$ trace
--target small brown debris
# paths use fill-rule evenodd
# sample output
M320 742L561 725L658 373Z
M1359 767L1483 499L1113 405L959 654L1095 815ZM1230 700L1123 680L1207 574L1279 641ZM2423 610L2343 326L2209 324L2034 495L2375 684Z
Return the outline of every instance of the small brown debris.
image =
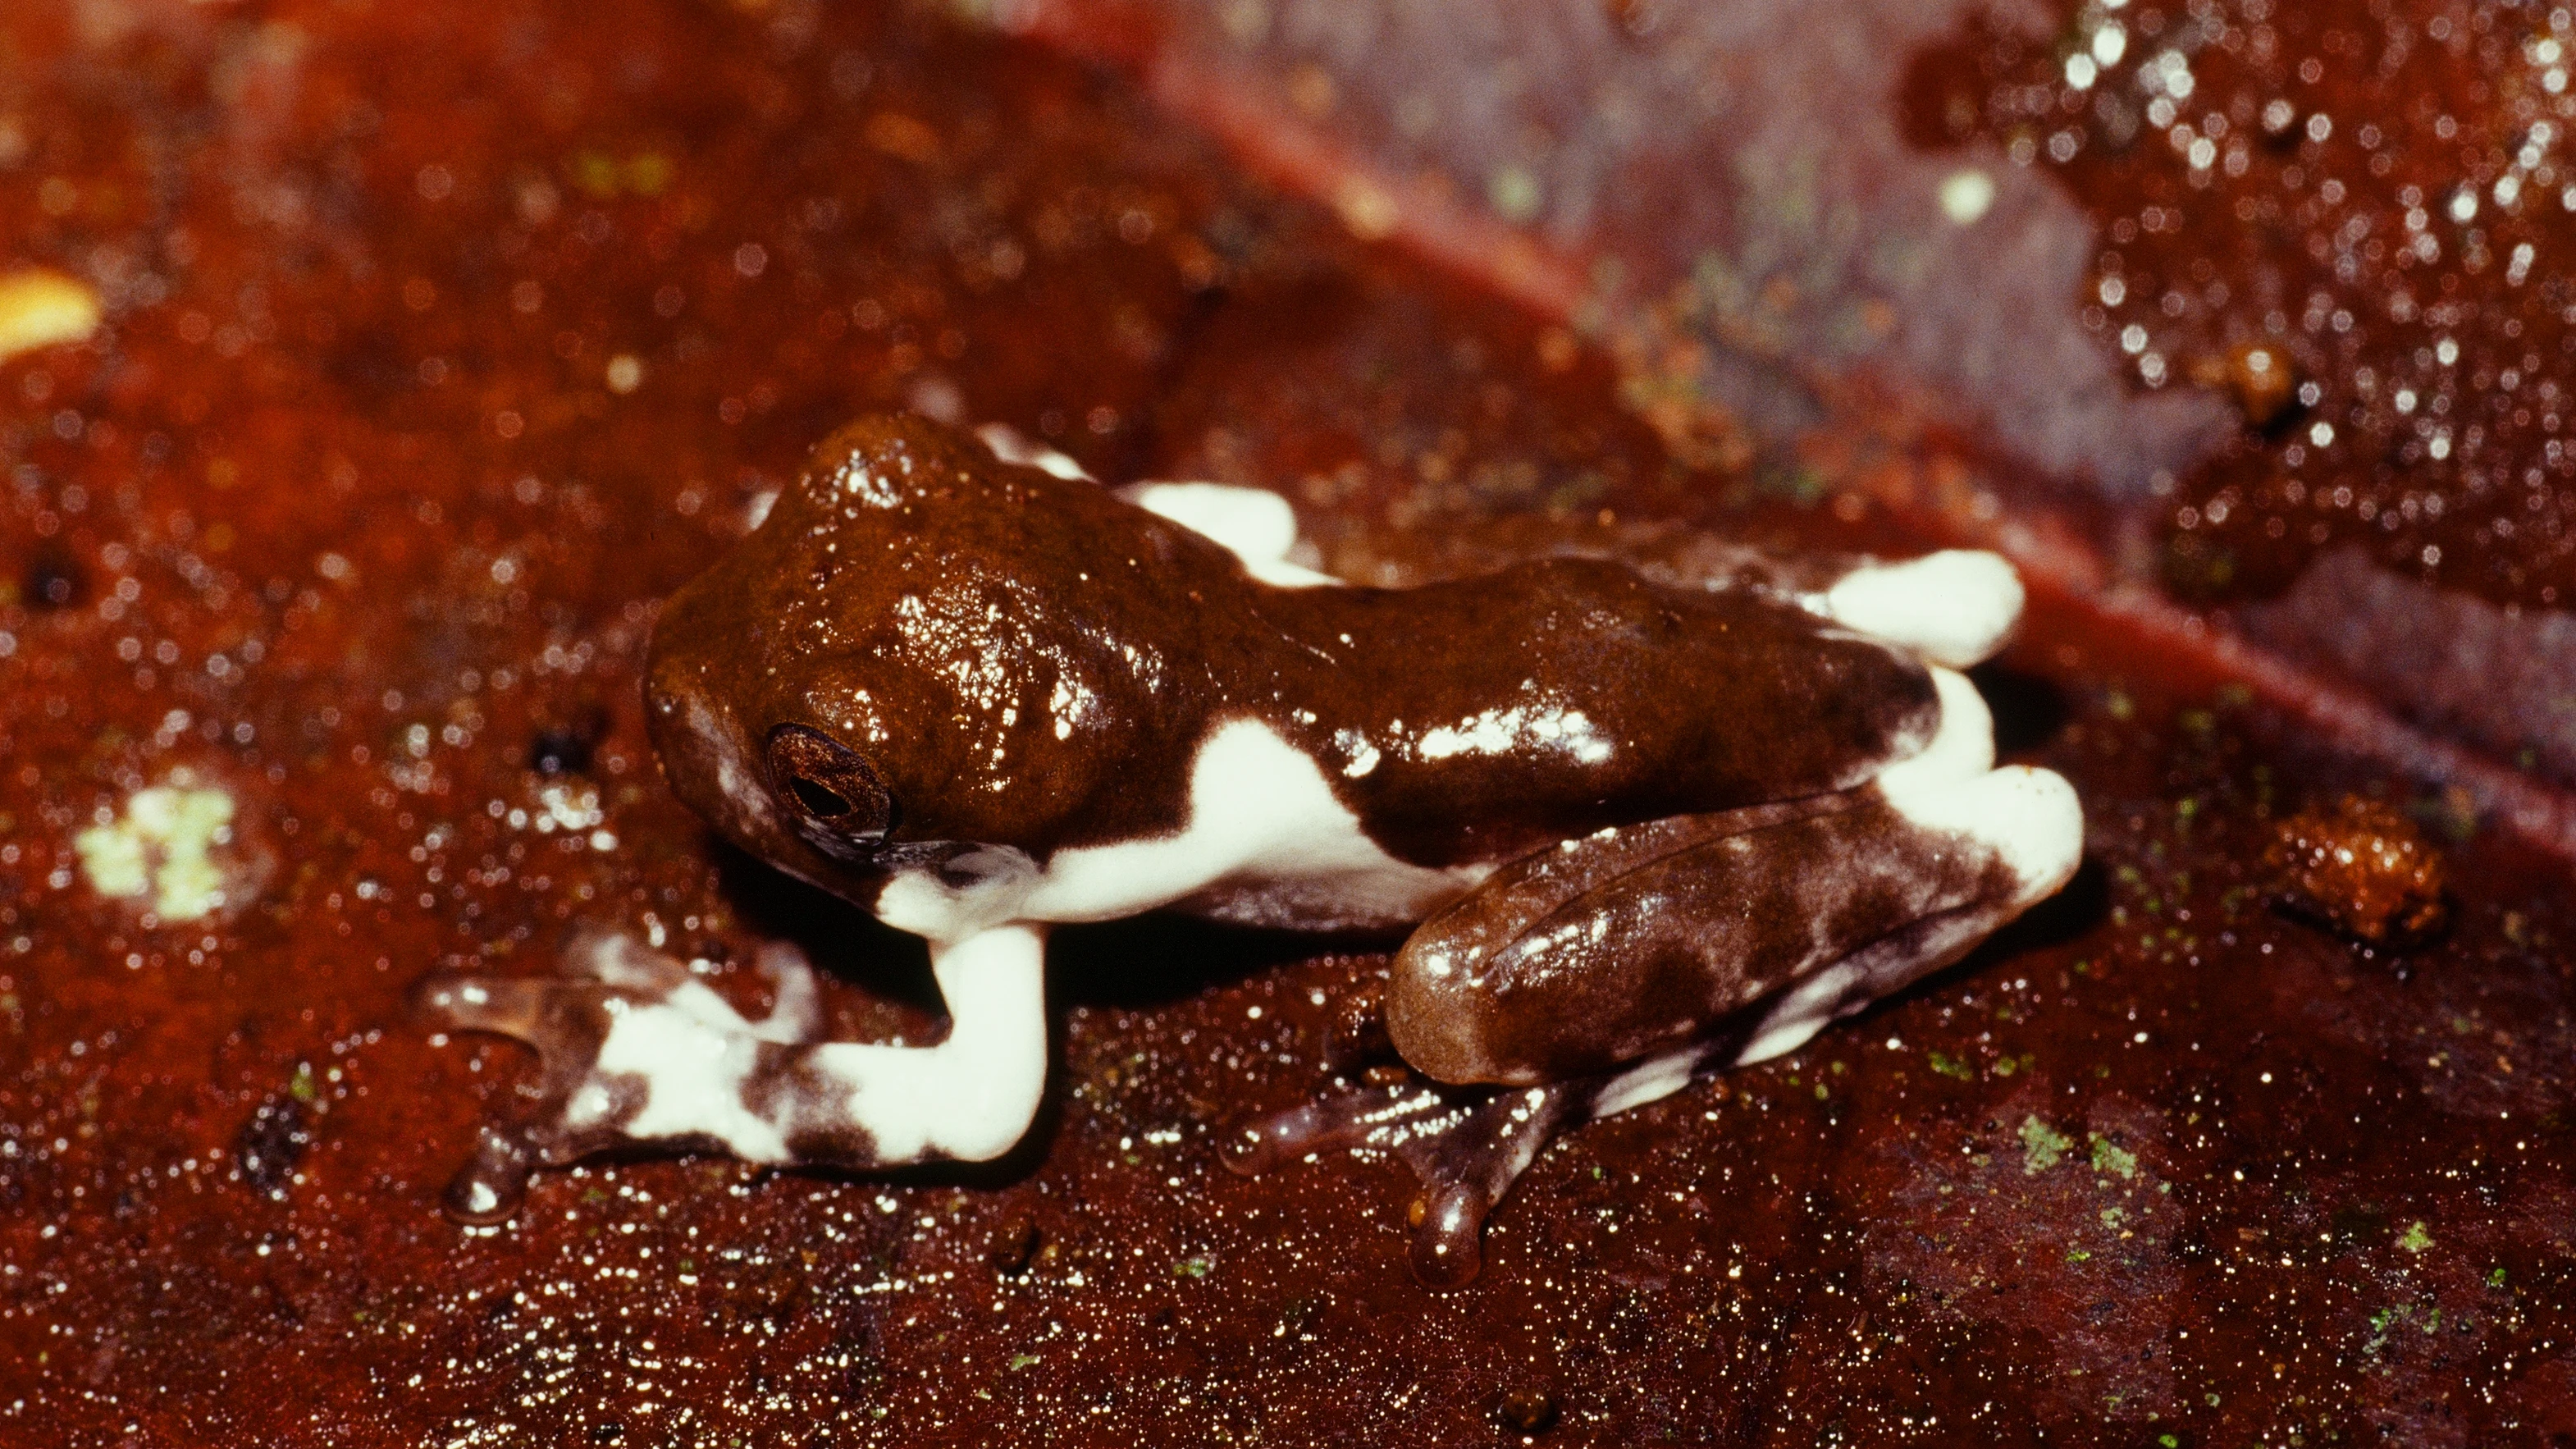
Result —
M606 710L593 704L566 712L545 725L530 743L526 764L533 772L548 776L589 773L598 744L612 727Z
M2296 365L2284 349L2270 344L2252 343L2238 345L2228 354L2226 380L2249 424L2257 430L2269 426L2293 401L2299 381Z
M1334 1070L1344 1072L1369 1065L1392 1060L1395 1054L1384 1016L1384 982L1372 978L1347 990L1334 1003L1324 1051L1325 1063Z
M1502 1396L1498 1406L1499 1416L1507 1426L1523 1434L1541 1434L1555 1423L1558 1411L1555 1401L1545 1389L1534 1386L1521 1386L1508 1391Z
M54 549L39 549L28 565L18 599L0 602L21 602L31 609L60 609L72 605L84 593L81 566L67 553Z
M938 162L943 148L941 138L936 130L916 118L895 111L881 111L872 116L866 126L865 138L873 148L884 154L915 165L928 166Z
M2441 855L2402 814L2382 803L2347 793L2330 809L2311 809L2278 823L2264 859L2280 901L2295 910L2322 920L2344 935L2369 945L2402 947L2420 942L2439 932L2448 918L2443 896L2446 869Z
M986 1261L999 1275L1015 1275L1027 1267L1039 1245L1040 1231L1032 1215L1024 1208L1015 1207L1007 1210L993 1226L986 1247Z

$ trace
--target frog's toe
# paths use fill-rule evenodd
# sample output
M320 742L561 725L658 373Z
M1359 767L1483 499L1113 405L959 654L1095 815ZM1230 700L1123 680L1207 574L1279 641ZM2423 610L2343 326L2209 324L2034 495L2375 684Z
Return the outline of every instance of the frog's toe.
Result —
M487 1032L535 1044L546 1034L544 1023L563 984L549 979L504 978L469 974L436 975L420 983L414 992L415 1007L425 1017L444 1029Z
M442 1195L442 1203L449 1216L470 1226L488 1226L508 1220L523 1199L527 1182L538 1156L522 1133L488 1126L479 1131L477 1150L468 1163L457 1172Z
M1396 1149L1417 1137L1448 1131L1462 1109L1447 1094L1407 1073L1399 1073L1399 1080L1329 1095L1246 1124L1220 1154L1224 1166L1241 1176L1258 1175L1331 1149Z
M673 991L693 979L685 963L620 931L593 923L577 927L568 938L560 959L562 972L571 977L587 977L623 991L653 996Z
M2004 646L2019 618L2025 601L2024 587L2010 564L1996 553L1972 550L1946 550L1910 560L1862 564L1821 594L1822 612L1850 629L1911 650L1930 662L1960 669L1982 662Z

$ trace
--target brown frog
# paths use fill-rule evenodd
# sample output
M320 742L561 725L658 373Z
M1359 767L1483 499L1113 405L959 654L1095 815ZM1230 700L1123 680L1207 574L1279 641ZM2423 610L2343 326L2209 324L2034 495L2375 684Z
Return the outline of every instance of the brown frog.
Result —
M650 725L672 788L735 843L925 939L954 1026L926 1048L819 1040L802 963L773 952L779 1007L751 1022L676 964L612 935L587 942L573 979L446 978L429 995L448 1021L534 1041L545 1055L545 1107L512 1131L491 1131L450 1196L462 1216L506 1216L530 1167L633 1141L708 1146L752 1161L866 1166L998 1156L1025 1132L1047 1066L1041 956L1049 927L1165 908L1273 928L1410 931L1383 993L1386 1035L1422 1080L1365 1088L1246 1127L1228 1163L1257 1172L1341 1141L1399 1150L1425 1177L1413 1262L1434 1283L1472 1276L1483 1215L1555 1132L1672 1092L1702 1068L1789 1051L1827 1022L1954 960L2073 873L2083 827L2070 787L2046 770L1994 768L1991 718L1961 668L2000 644L2022 601L2010 568L1985 553L1771 568L1751 556L1684 587L1603 560L1557 557L1407 590L1349 586L1289 563L1294 519L1274 495L1197 484L1103 489L1063 461L907 417L874 417L834 435L747 542L670 600L654 633L647 688Z

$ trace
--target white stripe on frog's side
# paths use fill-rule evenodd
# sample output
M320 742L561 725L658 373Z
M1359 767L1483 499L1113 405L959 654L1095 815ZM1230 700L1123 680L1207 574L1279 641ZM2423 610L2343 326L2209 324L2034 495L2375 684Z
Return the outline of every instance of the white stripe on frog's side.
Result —
M887 924L934 941L957 941L1007 922L1070 923L1115 919L1232 889L1258 895L1266 884L1292 884L1294 898L1331 903L1331 917L1303 923L1316 926L1394 925L1418 920L1490 874L1489 865L1433 869L1398 861L1367 836L1355 814L1334 796L1320 765L1262 722L1240 718L1218 726L1202 744L1192 764L1186 825L1170 836L1058 851L1042 870L1021 851L989 848L968 859L993 857L981 878L955 886L926 871L902 872L883 888L873 910ZM1271 924L1293 927L1300 921L1272 919Z

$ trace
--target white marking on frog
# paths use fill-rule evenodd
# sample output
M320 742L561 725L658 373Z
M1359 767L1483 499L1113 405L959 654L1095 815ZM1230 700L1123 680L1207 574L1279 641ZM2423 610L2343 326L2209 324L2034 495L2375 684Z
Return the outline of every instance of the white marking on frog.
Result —
M1272 586L1293 588L1342 586L1344 581L1294 562L1291 557L1299 545L1295 513L1285 499L1268 490L1205 482L1143 482L1121 490L1121 496L1232 551L1253 577Z
M1282 496L1265 489L1198 481L1145 481L1117 490L1122 498L1205 537L1234 553L1254 578L1278 587L1333 586L1343 582L1290 559L1299 542L1294 510ZM986 423L975 434L998 459L1015 465L1033 467L1062 480L1096 481L1076 460L1001 423Z
M929 871L905 871L887 884L876 902L876 914L888 924L933 941L955 941L1005 922L1075 923L1119 918L1215 893L1209 907L1221 914L1228 892L1333 903L1306 923L1325 928L1415 921L1489 874L1488 866L1434 869L1401 862L1368 837L1356 815L1333 795L1320 765L1262 722L1231 720L1211 733L1192 762L1187 823L1173 835L1058 851L1042 870L1021 851L989 846L976 854L990 859L976 881L952 886Z
M836 1082L845 1093L841 1101L806 1104L828 1119L849 1122L868 1133L879 1161L904 1162L938 1156L978 1162L1002 1155L1022 1138L1042 1096L1047 1060L1043 973L1044 929L1018 923L984 931L962 942L932 945L932 970L952 1018L948 1037L934 1047L906 1047L853 1043L823 1043L810 1048L809 1069Z
M933 948L933 971L953 1018L948 1038L931 1048L813 1040L819 1012L813 972L798 952L780 947L765 949L761 965L777 984L777 1003L764 1019L747 1019L701 981L668 984L621 961L631 944L603 941L582 965L605 981L628 985L639 997L604 1002L611 1023L588 1078L566 1100L562 1121L576 1131L601 1124L617 1109L620 1090L641 1087L642 1100L616 1130L635 1140L711 1139L745 1162L795 1161L791 1132L802 1123L866 1132L880 1161L985 1160L1005 1152L1024 1134L1041 1094L1045 1065L1041 930L1023 926L984 931L967 942ZM801 1073L783 1096L757 1099L764 1046L798 1047Z
M1611 742L1601 737L1583 711L1562 711L1544 705L1517 705L1504 709L1489 709L1453 725L1426 729L1415 747L1421 759L1436 760L1464 754L1501 755L1535 747L1566 753L1585 764L1606 762L1615 753Z
M1858 632L1907 648L1933 663L1962 668L1984 661L2004 644L2025 603L2024 587L2009 563L1994 553L1969 550L1945 550L1902 562L1863 564L1820 593L1801 600L1810 608Z
M974 434L1001 461L1015 465L1033 467L1065 481L1096 481L1077 461L1065 453L1032 439L1005 423L991 422L978 427Z

